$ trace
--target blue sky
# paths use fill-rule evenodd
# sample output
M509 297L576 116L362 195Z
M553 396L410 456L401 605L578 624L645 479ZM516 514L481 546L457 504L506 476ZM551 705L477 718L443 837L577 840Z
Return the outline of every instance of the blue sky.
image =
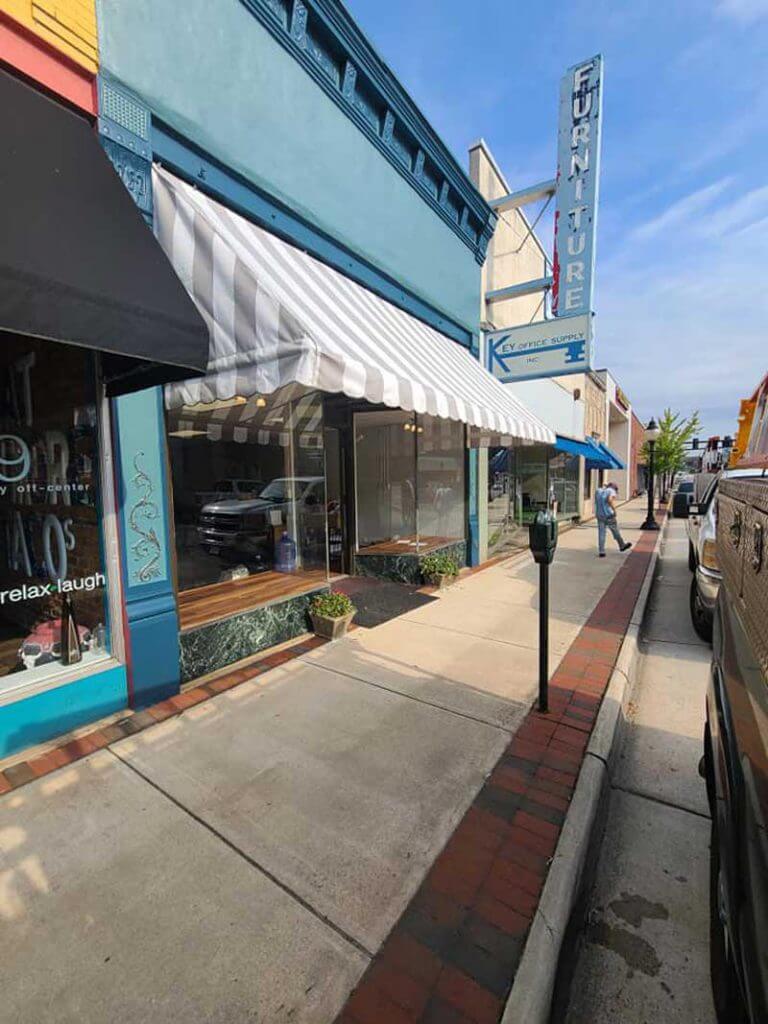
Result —
M347 0L348 8L465 167L467 146L481 135L488 141L513 189L555 176L558 87L564 68L600 51L605 59L604 120L596 286L596 363L610 367L644 419L669 405L683 413L699 408L706 432L733 433L739 399L751 392L768 367L768 0L583 0L511 3L507 0Z

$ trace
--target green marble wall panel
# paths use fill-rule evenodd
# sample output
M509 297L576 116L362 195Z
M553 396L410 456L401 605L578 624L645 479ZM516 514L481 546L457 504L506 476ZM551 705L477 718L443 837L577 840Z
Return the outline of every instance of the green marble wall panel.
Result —
M321 587L314 591L260 607L210 623L197 629L185 631L180 637L181 679L183 683L215 671L267 648L280 644L310 630L309 607L312 599L318 591L327 591L329 587Z
M355 557L355 575L389 580L409 584L419 584L423 582L420 568L421 556L413 554L400 554L394 555L358 553ZM446 554L454 559L460 567L466 566L466 542L462 540L437 549L434 553Z

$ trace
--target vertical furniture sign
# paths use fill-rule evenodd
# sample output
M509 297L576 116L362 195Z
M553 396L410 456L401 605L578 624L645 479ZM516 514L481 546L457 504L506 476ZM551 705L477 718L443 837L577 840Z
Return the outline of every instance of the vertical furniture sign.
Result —
M603 81L603 59L598 55L568 69L561 83L559 111L557 187L556 192L555 237L552 305L554 316L569 316L591 313L592 309L598 193Z

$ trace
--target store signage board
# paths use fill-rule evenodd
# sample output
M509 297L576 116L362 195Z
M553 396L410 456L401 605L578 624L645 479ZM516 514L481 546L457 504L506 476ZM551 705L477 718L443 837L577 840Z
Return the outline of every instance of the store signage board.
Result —
M502 383L548 376L588 371L592 366L592 313L558 318L487 333L487 368Z
M552 298L552 310L556 317L569 317L592 312L601 133L603 80L603 59L598 55L568 69L561 83L559 110L557 183L556 188L555 243Z

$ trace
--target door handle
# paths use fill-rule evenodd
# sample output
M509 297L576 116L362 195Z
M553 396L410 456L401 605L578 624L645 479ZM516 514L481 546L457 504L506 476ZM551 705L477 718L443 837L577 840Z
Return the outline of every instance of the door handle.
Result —
M753 528L753 532L752 559L751 558L752 567L757 574L761 571L763 562L764 546L764 533L762 524L756 523Z
M740 511L736 510L729 528L730 536L734 547L738 548L741 542L742 526L742 516Z

